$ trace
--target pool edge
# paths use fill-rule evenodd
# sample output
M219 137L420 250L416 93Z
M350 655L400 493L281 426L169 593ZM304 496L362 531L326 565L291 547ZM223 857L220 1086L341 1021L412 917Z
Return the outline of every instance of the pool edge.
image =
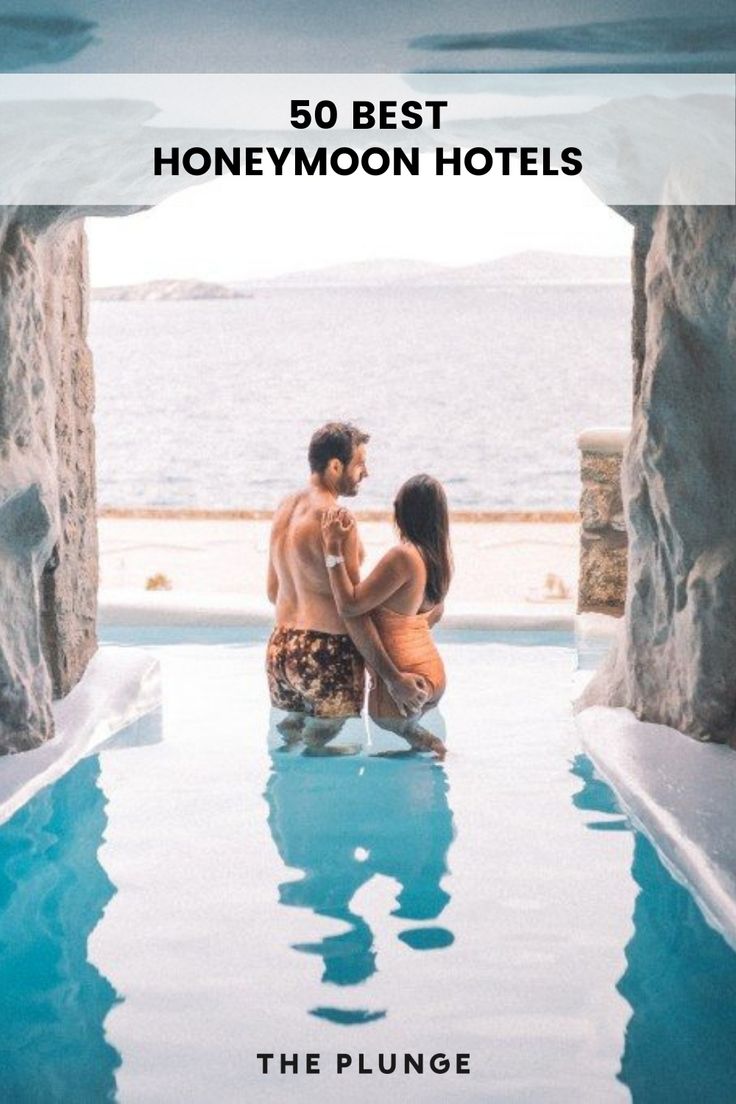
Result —
M671 874L688 888L709 924L736 950L736 822L729 823L723 812L731 806L736 786L736 753L725 745L701 743L667 726L641 722L627 709L595 706L578 713L576 723L584 749L601 777L611 786L625 815L648 838Z
M36 748L3 757L0 761L0 825L8 820L37 793L69 771L83 758L92 753L113 736L155 711L162 704L159 660L144 649L106 645L96 652L81 680L66 697L53 705L55 732L53 738Z

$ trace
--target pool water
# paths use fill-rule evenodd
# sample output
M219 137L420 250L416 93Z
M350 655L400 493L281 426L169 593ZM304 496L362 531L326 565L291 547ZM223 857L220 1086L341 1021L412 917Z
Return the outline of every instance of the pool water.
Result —
M336 743L342 754L305 754L302 746L286 749L270 721L263 672L263 641L216 633L172 645L170 633L147 633L146 640L161 658L164 686L163 714L77 767L26 805L0 831L0 1099L11 1101L233 1101L303 1099L525 1101L536 1104L628 1100L666 1104L733 1101L736 1067L736 956L705 922L689 894L666 873L649 843L633 831L579 749L568 705L575 653L566 638L450 636L443 643L449 686L442 710L449 754L441 765L350 722ZM470 1054L470 1074L358 1074L358 1054L375 1070L379 1053ZM320 1075L262 1073L257 1053L321 1054ZM336 1076L337 1052L351 1053L354 1066Z

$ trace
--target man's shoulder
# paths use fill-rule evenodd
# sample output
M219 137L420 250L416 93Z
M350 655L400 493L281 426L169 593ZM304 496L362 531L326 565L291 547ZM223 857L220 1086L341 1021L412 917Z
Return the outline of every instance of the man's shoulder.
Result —
M302 488L284 496L280 501L277 507L277 510L281 510L289 507L308 496L308 489Z
M287 533L300 543L305 540L310 541L320 533L323 512L325 508L324 503L317 499L308 488L288 496L279 504L273 518L272 533L275 538Z
M308 491L304 490L299 490L284 497L278 504L274 512L274 522L280 521L291 516L294 512L305 500L308 496Z

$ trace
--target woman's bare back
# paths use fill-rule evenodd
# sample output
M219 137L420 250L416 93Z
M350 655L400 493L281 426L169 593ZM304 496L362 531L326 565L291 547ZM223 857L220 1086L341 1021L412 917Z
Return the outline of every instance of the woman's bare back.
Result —
M394 551L400 552L405 562L407 573L407 580L382 604L394 613L406 616L412 616L430 609L432 605L425 602L425 593L427 578L427 572L422 555L416 547L408 542L402 541Z

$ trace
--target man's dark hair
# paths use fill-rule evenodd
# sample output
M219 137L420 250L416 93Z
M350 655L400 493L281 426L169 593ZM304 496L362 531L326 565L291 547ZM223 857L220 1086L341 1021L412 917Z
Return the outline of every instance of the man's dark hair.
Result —
M308 455L310 470L314 473L323 474L330 460L336 458L346 465L351 461L354 452L359 446L369 441L369 435L350 423L330 422L314 432L310 441Z

